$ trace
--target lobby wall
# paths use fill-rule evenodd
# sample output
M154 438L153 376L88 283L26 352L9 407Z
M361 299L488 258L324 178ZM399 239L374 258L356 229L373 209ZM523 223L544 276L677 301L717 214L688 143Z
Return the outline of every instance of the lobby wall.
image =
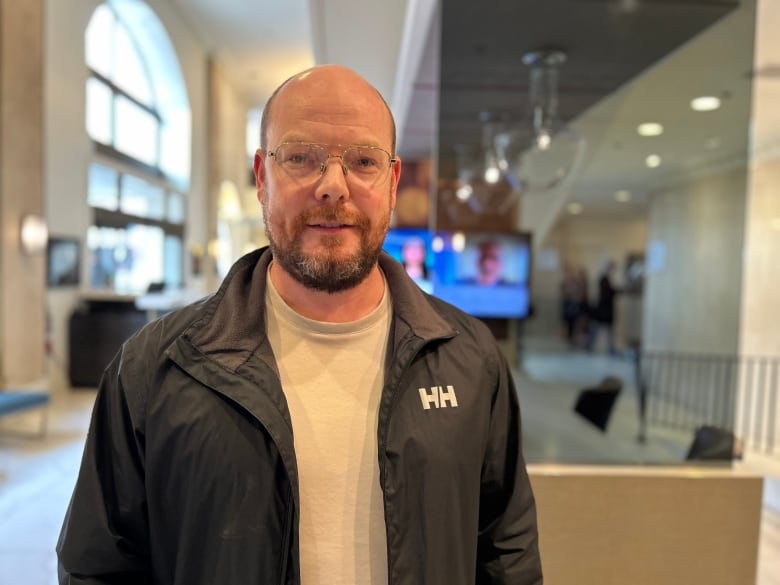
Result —
M717 172L653 194L650 205L643 339L648 350L707 353L734 355L739 345L740 301L747 174L743 164L736 168Z

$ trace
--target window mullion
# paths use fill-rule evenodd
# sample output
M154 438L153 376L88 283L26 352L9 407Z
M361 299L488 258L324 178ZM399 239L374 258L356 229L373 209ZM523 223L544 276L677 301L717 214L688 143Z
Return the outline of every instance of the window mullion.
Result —
M90 69L91 75L109 87L114 94L121 94L123 97L132 102L140 108L144 110L161 122L162 118L158 111L153 107L140 101L136 98L122 89L109 79L94 70Z

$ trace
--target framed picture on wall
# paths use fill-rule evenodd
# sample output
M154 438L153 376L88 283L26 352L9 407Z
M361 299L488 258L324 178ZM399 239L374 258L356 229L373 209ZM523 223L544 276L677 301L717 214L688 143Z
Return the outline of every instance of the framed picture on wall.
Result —
M645 264L645 257L644 253L638 252L636 253L630 253L626 256L624 280L624 293L631 294L637 295L642 294L644 286Z
M80 282L81 248L81 241L77 238L51 237L48 242L47 255L47 286L50 288L70 286L78 286Z

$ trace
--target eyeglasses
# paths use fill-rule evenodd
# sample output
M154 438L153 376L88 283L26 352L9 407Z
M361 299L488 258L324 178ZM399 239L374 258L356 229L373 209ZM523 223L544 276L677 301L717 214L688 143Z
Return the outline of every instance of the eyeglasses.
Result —
M287 142L281 144L273 151L268 153L290 176L299 180L315 180L325 173L330 158L339 158L343 173L364 186L372 186L386 178L388 171L397 159L384 149L373 146L351 146L335 145L331 146L313 143ZM330 154L331 149L343 149L341 154Z

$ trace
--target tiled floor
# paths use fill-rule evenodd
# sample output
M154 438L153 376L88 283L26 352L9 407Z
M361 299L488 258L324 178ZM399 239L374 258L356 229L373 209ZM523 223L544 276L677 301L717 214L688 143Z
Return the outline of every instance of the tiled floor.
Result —
M36 412L0 422L0 585L53 585L57 583L54 547L77 473L95 392L88 390L63 390L53 393L48 432L44 439L12 438L2 434L2 429L34 427L38 421ZM636 441L636 405L627 392L617 405L607 434L584 432L588 427L577 427L582 422L560 416L563 410L570 411L571 402L585 379L599 379L605 372L629 376L629 362L598 356L566 355L531 351L526 354L523 373L516 376L524 410L525 448L530 463L554 460L576 463L640 463L679 460L683 455L688 437L654 432L651 439L642 445ZM775 458L748 457L740 465L757 471L766 476L761 532L757 585L780 585L780 454Z
M9 437L4 432L35 428L38 423L38 412L32 412L4 420L0 429L0 585L22 584L29 585L53 585L57 583L54 548L78 470L90 413L95 394L94 390L54 394L49 414L48 430L45 439Z

